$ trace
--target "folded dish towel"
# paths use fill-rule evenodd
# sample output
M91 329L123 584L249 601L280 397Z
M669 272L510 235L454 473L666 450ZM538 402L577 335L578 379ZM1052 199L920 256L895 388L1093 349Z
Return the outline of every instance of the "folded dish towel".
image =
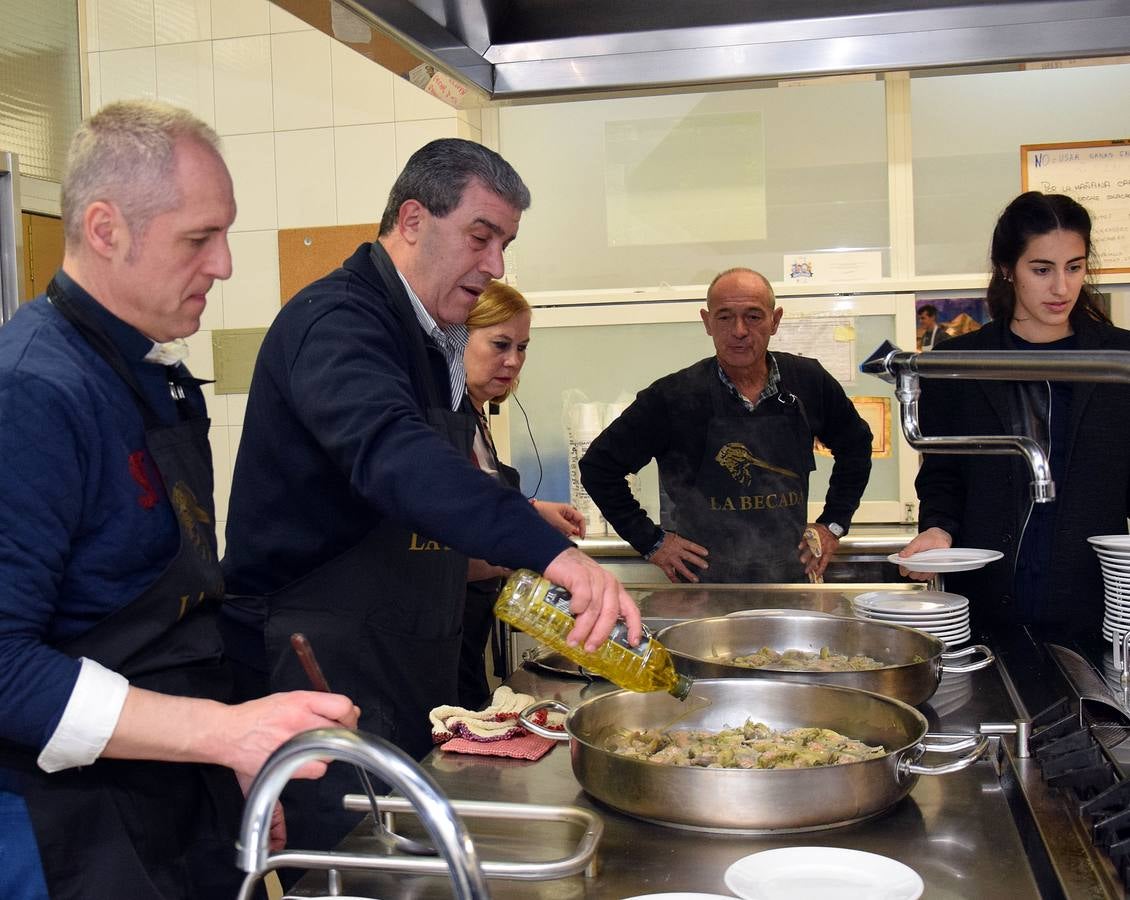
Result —
M516 693L507 686L501 686L494 693L491 704L483 710L475 711L455 706L443 706L433 709L430 714L433 740L446 751L529 759L533 760L541 757L554 745L554 741L529 732L516 722L521 711L536 701L532 696ZM536 724L563 731L563 715L540 710L532 717Z

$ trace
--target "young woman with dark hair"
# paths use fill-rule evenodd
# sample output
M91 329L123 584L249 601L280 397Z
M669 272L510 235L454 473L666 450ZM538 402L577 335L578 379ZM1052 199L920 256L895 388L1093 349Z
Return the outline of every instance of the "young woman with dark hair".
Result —
M946 588L969 596L975 626L985 628L1010 622L1096 636L1102 627L1103 589L1098 560L1085 538L1095 534L1126 533L1130 486L1130 385L1114 384L925 379L920 404L923 432L928 435L1024 434L1036 439L1048 454L1057 496L1053 503L1035 504L1030 500L1028 467L1019 456L926 454L917 481L920 533L901 553L904 557L926 549L955 546L1001 550L1005 557L977 571L947 575ZM1086 273L1094 255L1088 211L1070 197L1032 192L1017 196L1002 213L994 230L990 252L992 271L987 297L993 320L978 331L942 342L937 350L1130 350L1130 332L1114 327L1099 307ZM909 572L912 578L926 579L926 573Z

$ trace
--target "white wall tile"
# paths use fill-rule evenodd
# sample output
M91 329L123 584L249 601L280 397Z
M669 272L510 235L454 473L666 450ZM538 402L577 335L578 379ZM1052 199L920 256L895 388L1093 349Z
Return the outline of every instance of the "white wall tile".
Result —
M227 421L230 426L242 426L246 412L248 394L230 394L226 396L228 408L227 413Z
M338 224L348 224L379 222L391 187L398 172L396 164L395 125L389 124L362 125L335 129L335 157Z
M208 293L206 306L200 321L200 328L204 330L213 330L223 328L223 281L215 281Z
M153 0L155 23L155 36L157 45L187 42L211 40L212 36L210 0Z
M333 115L330 57L330 37L315 30L271 35L272 58L278 62L273 66L274 128L278 131L326 127L333 124Z
M214 367L212 347L212 331L202 329L185 339L189 349L189 355L186 363L193 375L202 379L214 379Z
M457 132L458 137L477 143L482 143L482 136L481 129L475 127L462 119L458 119Z
M211 429L228 426L228 407L225 395L217 395L213 384L203 385L201 389L205 399L208 413L211 423Z
M87 107L92 115L101 107L101 75L100 54L96 52L85 53L88 77L87 82L88 95L87 100Z
M397 172L404 167L412 153L434 139L458 137L458 122L454 116L448 119L436 119L420 121L397 122L395 126L396 136Z
M169 103L189 109L203 121L214 126L215 116L212 56L212 41L202 41L159 46L155 48L158 98Z
M154 13L153 0L101 0L93 12L97 20L98 50L112 50L152 46L154 42Z
M291 32L309 30L313 30L313 26L273 3L269 3L269 25L271 33Z
M481 109L477 107L473 107L467 109L457 110L457 117L472 128L481 131L482 127L482 120Z
M213 56L215 76L216 130L223 135L273 131L270 40L268 35L213 41Z
M103 52L99 54L101 75L100 99L102 106L117 100L147 98L156 99L156 69L154 47Z
M229 440L229 427L219 426L209 429L209 439L211 444L213 460L215 515L217 521L226 520L232 480L232 459Z
M233 275L224 285L224 317L225 329L268 327L280 308L279 264L277 234L274 230L234 233L229 235L233 261Z
M357 52L339 41L331 41L331 56L334 124L338 126L390 122L394 121L393 83L398 78L382 66Z
M261 35L269 33L269 0L211 0L212 35L214 39Z
M397 77L394 81L395 116L397 121L444 118L456 119L457 111L446 103L418 88L405 78Z
M233 179L237 211L237 215L231 230L236 232L277 228L274 136L270 131L264 133L226 136L223 140L223 154Z
M276 168L276 186L278 201L278 223L280 228L310 227L336 224L336 197L334 167L333 128L283 132L275 134Z

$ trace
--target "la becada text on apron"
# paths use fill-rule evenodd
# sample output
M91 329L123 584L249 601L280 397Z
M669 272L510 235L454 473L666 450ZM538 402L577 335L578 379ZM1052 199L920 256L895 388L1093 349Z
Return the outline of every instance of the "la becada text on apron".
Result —
M233 855L243 798L233 773L223 767L164 762L99 759L92 765L49 774L37 769L34 752L8 744L0 749L0 763L20 771L21 790L30 813L51 898L102 896L149 900L232 895L242 880ZM150 406L121 352L88 316L53 280L47 291L49 300L129 388L144 422L146 450L175 514L180 535L179 550L163 572L143 593L81 635L56 647L72 657L87 657L127 677L134 686L169 694L227 701L231 690L215 619L224 584L216 553L211 452L207 436L209 420L178 399L179 421L164 425ZM183 396L176 371L169 367L170 390Z

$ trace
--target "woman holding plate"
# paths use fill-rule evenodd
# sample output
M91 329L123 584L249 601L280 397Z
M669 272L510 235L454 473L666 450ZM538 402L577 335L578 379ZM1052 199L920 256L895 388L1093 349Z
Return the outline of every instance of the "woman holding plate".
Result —
M1057 496L1053 503L1035 504L1030 500L1028 467L1020 456L926 454L915 485L920 502L919 535L900 552L900 558L931 549L954 547L1000 550L1004 557L979 569L946 575L946 587L969 597L975 626L1021 623L1092 635L1099 631L1103 610L1103 586L1097 557L1086 539L1090 535L1126 533L1130 501L1130 385L1120 384L923 379L920 406L922 429L926 435L1026 434L1036 439L1048 454ZM999 217L991 243L992 274L986 297L993 320L977 331L939 343L937 352L977 350L1130 350L1130 332L1114 327L1100 308L1093 288L1087 282L1088 264L1092 257L1091 220L1086 209L1069 197L1032 191L1015 198ZM901 570L922 581L930 576L909 565Z

